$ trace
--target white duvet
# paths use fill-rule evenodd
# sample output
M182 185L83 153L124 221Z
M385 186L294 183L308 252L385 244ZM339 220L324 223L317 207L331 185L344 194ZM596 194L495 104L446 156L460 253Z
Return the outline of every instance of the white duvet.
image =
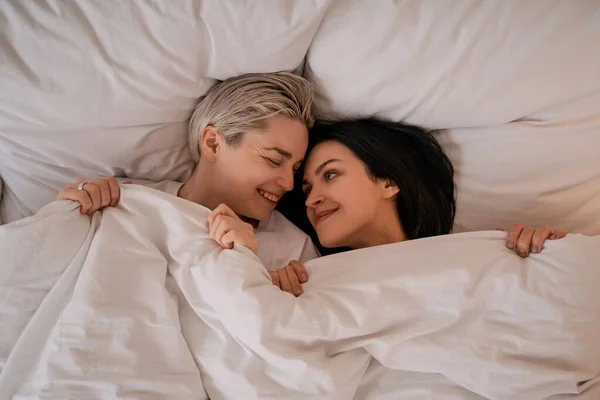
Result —
M34 216L0 228L0 398L89 399L205 399L271 399L533 399L600 398L600 238L575 235L547 243L543 252L523 260L505 248L502 232L480 232L436 237L324 257L307 263L310 278L300 299L274 288L262 263L243 246L224 251L207 237L206 208L145 187L129 186L123 189L121 204L90 217L80 215L73 202L53 202Z

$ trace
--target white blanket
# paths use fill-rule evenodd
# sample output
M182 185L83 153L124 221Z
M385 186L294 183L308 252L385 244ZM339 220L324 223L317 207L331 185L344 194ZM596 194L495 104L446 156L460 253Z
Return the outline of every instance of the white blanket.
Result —
M73 202L54 202L30 218L0 228L0 398L76 398L203 399L207 391L212 399L424 399L534 399L599 398L600 383L600 238L572 234L561 240L548 242L543 252L523 260L505 248L501 231L450 235L356 251L318 259L306 264L311 278L298 299L273 287L261 262L243 246L224 251L207 237L206 208L145 187L124 187L121 204L90 217L80 215Z

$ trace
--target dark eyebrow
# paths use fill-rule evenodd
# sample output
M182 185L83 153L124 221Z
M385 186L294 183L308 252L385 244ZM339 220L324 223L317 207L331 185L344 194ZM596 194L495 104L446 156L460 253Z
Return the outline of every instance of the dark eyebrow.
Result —
M270 148L266 148L263 150L271 151L275 151L281 155L288 159L290 159L292 158L292 154L280 148L276 147L272 147Z
M314 174L315 176L319 175L322 170L329 164L335 162L342 161L338 159L331 159L324 162L316 169ZM309 183L304 179L303 178L302 185Z

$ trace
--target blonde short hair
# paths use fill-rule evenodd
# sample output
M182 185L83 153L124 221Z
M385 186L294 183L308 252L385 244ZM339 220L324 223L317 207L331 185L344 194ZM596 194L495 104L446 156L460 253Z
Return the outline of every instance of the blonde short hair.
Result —
M264 128L264 120L273 116L279 115L298 120L306 124L309 129L315 121L312 112L312 105L314 94L312 86L307 80L291 73L280 72L278 73L248 74L226 80L215 85L199 103L194 110L189 125L189 143L192 154L196 163L200 158L200 141L202 132L208 125L212 125L225 139L227 144L234 145L241 143L245 133L252 129L259 129Z

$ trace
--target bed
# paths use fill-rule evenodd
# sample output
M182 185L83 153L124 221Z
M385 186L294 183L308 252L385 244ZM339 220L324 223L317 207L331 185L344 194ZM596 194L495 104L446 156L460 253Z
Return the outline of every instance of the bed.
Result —
M482 2L475 0L443 1L428 0L371 2L355 0L271 1L244 2L147 0L135 2L79 0L69 1L2 1L0 8L3 57L0 74L0 222L12 231L14 222L25 221L55 199L59 190L79 177L124 176L154 181L187 179L194 164L187 146L187 121L196 102L215 82L248 72L293 71L306 77L316 88L316 111L321 118L373 115L420 125L435 131L457 171L458 207L454 231L476 242L501 241L500 233L474 234L518 221L531 225L548 225L592 237L600 233L600 5L595 1L524 1ZM381 356L354 393L360 398L426 398L539 398L515 383L513 392L494 391L494 385L468 378L388 364ZM572 385L544 392L592 399L598 397L600 364L596 348L589 344L589 358L575 362L585 374L567 379ZM282 391L252 392L261 398L330 398L343 380L294 388L294 379L280 375ZM597 282L600 256L587 241L581 251L557 266L591 268L564 290L574 291L586 281ZM3 289L16 282L7 261L0 262ZM195 385L185 387L178 398L198 398ZM401 372L401 377L381 373L385 368ZM584 315L600 320L597 307ZM5 302L2 316L14 315ZM242 341L248 352L260 350ZM165 392L156 392L154 398L166 398ZM573 243L585 239L572 234ZM428 393L422 388L444 388ZM583 335L580 344L592 337ZM411 354L417 347L404 349ZM585 329L599 328L591 323Z

